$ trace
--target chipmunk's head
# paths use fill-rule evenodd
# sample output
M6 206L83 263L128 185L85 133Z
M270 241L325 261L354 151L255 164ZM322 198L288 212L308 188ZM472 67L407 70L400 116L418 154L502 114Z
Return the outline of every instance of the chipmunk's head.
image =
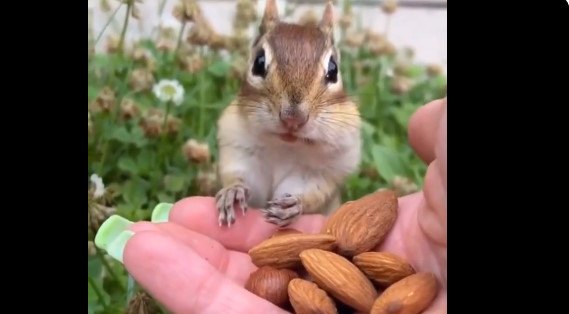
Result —
M343 89L340 70L340 56L334 41L334 17L332 4L328 2L318 26L308 26L286 23L279 20L276 4L274 0L267 0L265 9L258 35L252 47L246 79L242 87L240 97L245 100L242 110L265 131L279 136L286 141L294 141L301 138L307 141L332 141L338 136L337 132L351 131L358 127L359 117L355 104L350 101Z

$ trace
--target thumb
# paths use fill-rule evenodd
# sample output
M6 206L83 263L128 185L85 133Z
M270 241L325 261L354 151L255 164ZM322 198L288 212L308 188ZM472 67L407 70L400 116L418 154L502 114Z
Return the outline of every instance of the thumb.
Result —
M258 297L224 276L207 261L202 258L191 248L159 231L143 231L133 235L126 244L124 251L124 264L133 278L164 306L174 313L184 314L191 313L220 313L229 314L266 313L285 314L286 312L267 301Z

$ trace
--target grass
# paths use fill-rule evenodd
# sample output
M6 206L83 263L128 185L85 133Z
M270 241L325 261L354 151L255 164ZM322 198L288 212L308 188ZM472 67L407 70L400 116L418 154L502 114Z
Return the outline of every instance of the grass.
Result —
M187 33L174 33L163 30L155 37L137 42L134 48L124 49L124 31L129 25L129 19L136 18L136 4L126 2L130 14L115 23L122 25L122 35L108 41L106 53L94 53L91 48L95 41L102 40L101 34L89 34L88 79L89 122L88 142L88 177L96 173L105 185L104 195L97 197L93 183L89 181L88 190L89 210L88 241L92 241L97 228L110 214L115 213L134 221L150 219L151 210L160 202L172 202L191 195L214 195L217 189L215 174L216 148L216 120L220 112L233 98L240 86L240 76L243 72L248 42L239 35L244 28L254 26L258 18L240 0L236 16L240 18L234 35L228 36L217 35L190 1L176 11ZM353 42L340 41L342 56L341 68L345 87L350 94L357 97L365 121L362 131L364 145L360 171L349 178L343 191L344 200L355 199L381 188L396 188L402 196L421 188L426 167L414 154L407 141L407 124L410 116L419 106L446 95L446 77L434 66L425 66L413 63L411 58L403 58L382 34L359 31L365 46L352 35ZM110 259L89 242L88 273L89 313L124 313L127 299L127 275L122 266ZM162 79L177 80L185 90L183 102L178 106L158 100L151 88ZM116 17L115 12L109 12L109 25ZM349 20L349 5L343 15ZM342 33L354 31L343 26Z

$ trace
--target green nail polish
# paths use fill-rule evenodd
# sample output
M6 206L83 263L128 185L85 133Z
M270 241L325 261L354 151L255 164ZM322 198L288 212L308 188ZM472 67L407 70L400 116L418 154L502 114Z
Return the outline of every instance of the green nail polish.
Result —
M169 218L169 214L173 206L173 204L167 203L159 203L154 209L152 213L151 222L156 223L163 222L167 222Z
M109 244L115 240L121 232L127 230L129 226L134 223L122 217L117 215L113 215L106 220L100 227L95 237L94 242L97 247L101 249L107 250Z
M123 263L123 255L124 249L128 241L135 233L129 230L125 230L120 233L108 246L106 250L108 254L119 262Z

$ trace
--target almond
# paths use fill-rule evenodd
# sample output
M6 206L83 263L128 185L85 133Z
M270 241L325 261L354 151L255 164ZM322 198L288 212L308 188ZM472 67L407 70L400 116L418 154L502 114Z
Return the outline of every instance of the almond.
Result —
M416 314L420 313L428 307L437 295L438 291L438 283L436 277L431 273L420 272L409 276L389 286L377 299L374 303L370 314L387 314L391 313L406 314Z
M258 267L267 266L271 266L278 269L285 268L295 268L301 265L299 253L307 249L316 248L324 250L334 250L336 246L336 240L334 236L325 234L314 234L292 233L270 238L260 243L256 246L252 248L248 252L254 265Z
M334 301L329 297L325 291L321 289L314 283L303 279L296 278L291 280L288 286L288 293L291 304L296 314L337 314L338 312Z
M293 228L279 228L274 232L270 238L274 238L275 237L284 235L289 234L298 234L302 233L302 232Z
M280 270L267 266L258 269L252 273L245 285L245 289L262 298L278 306L284 306L287 302L289 298L288 293L288 286L290 281L299 276L294 272L287 269Z
M343 303L359 311L365 312L369 312L377 296L377 293L371 281L353 264L347 259L333 252L317 249L309 249L300 253L300 257L303 265L306 270L311 276L313 280L318 286Z
M342 255L351 257L370 250L379 245L385 238L393 226L398 215L398 200L395 192L388 190L382 190L363 197L357 200L348 202L344 204L333 214L330 217L322 230L323 233L334 235L337 240L337 246L338 252Z
M400 280L415 273L414 268L402 258L391 253L385 252L366 252L355 256L353 259L353 263L369 278L376 282L383 287L387 287Z

